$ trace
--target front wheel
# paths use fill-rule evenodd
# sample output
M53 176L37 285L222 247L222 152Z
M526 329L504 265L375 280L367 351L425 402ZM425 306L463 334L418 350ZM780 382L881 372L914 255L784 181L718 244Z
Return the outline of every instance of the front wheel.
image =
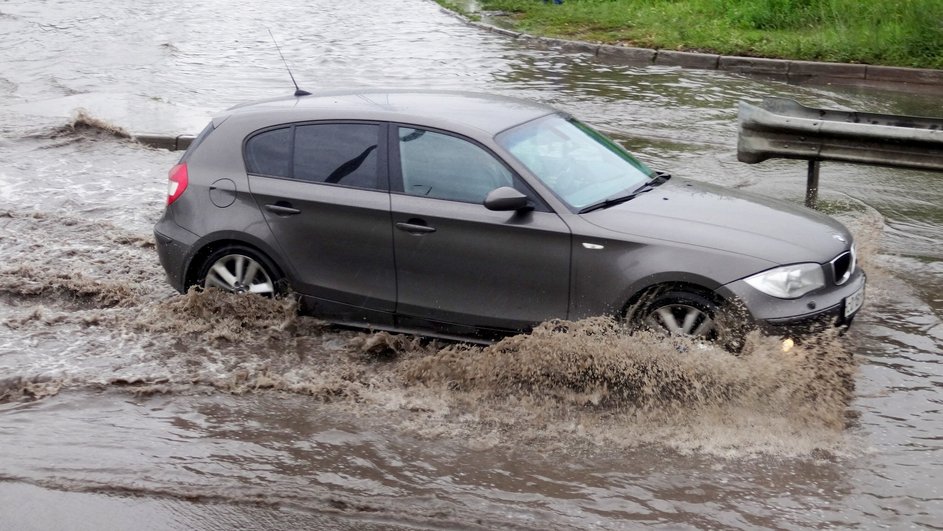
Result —
M228 246L212 253L206 260L197 283L204 288L215 288L237 294L252 293L268 296L274 296L280 293L283 280L282 276L268 258L253 250L242 246Z
M637 311L635 319L637 323L657 331L664 332L669 335L692 337L701 339L712 340L717 339L717 325L716 320L718 312L718 305L703 295L682 291L667 291L654 296Z

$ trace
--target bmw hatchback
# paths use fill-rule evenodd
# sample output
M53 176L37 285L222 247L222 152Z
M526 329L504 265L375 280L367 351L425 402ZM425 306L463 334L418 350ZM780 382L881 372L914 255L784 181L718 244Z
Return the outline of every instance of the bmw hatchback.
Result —
M182 292L193 286L267 295L297 293L303 310L339 324L440 336L485 339L528 329L541 321L607 315L681 335L716 338L720 314L737 315L742 324L785 335L810 326L846 326L863 303L865 276L857 264L850 231L832 218L797 205L680 178L652 170L613 141L565 113L548 106L512 98L472 93L364 90L291 97L236 106L213 119L170 172L167 207L154 229L160 260L174 288Z

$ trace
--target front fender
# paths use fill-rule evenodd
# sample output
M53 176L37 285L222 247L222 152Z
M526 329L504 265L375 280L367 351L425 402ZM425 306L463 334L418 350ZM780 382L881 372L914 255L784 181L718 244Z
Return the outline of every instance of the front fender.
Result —
M656 285L670 283L681 283L698 286L711 291L719 291L724 285L770 267L770 262L752 257L715 249L674 243L648 243L612 241L595 243L603 248L588 248L576 240L572 255L571 302L569 318L576 319L605 314L620 315L626 304L638 294Z

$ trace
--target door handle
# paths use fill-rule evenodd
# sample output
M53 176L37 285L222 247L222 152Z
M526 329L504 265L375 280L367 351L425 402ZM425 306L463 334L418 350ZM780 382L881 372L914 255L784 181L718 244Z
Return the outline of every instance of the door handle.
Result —
M273 204L266 204L265 207L268 210L280 216L286 216L298 214L301 212L300 210L292 207L290 203L284 202L280 202Z
M396 228L412 234L418 235L436 232L436 228L428 226L423 221L415 219L411 219L407 222L399 222L395 224Z

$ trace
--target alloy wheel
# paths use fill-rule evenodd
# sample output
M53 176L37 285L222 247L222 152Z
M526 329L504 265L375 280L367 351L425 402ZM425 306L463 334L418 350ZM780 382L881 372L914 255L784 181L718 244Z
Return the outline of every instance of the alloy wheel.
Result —
M220 258L208 269L204 282L204 288L213 287L234 293L254 293L264 295L275 295L275 285L264 266L252 258L241 254L229 254Z
M704 311L692 305L678 303L674 303L658 307L651 312L645 320L645 324L654 329L666 330L669 334L697 337L708 337L715 328L715 323L712 317Z

